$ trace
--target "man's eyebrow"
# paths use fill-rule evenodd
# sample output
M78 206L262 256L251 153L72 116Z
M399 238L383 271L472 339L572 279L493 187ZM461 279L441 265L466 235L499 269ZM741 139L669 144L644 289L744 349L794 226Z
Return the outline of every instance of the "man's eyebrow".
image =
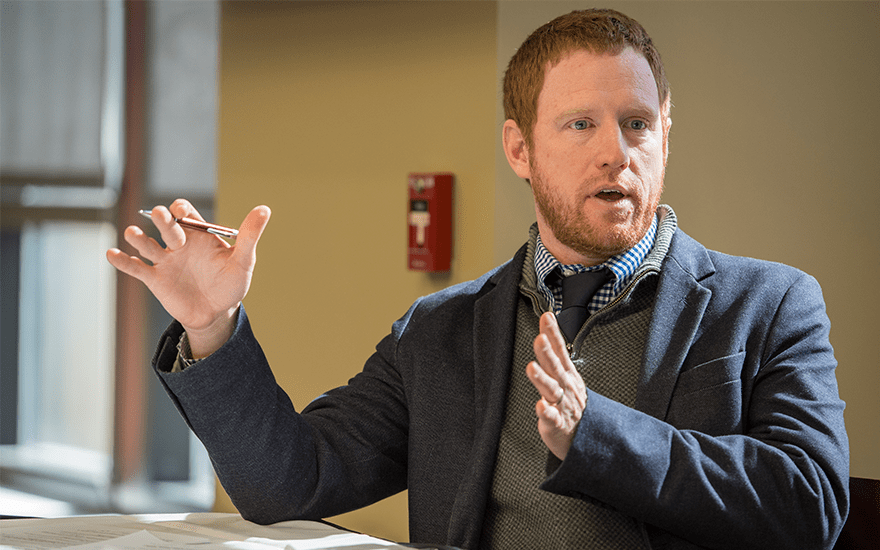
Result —
M629 110L630 116L641 116L645 118L652 119L659 119L661 114L660 110L644 105L637 105Z
M569 109L561 113L554 118L554 120L557 124L561 123L565 120L573 117L580 116L587 116L591 113L591 109L587 107L583 107L579 108Z

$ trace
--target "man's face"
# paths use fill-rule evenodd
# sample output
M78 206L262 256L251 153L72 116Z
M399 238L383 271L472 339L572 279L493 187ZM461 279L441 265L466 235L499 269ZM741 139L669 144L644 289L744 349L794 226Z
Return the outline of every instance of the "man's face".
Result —
M661 111L656 84L646 58L628 47L620 55L598 55L582 50L573 52L547 71L543 87L539 95L532 148L521 142L520 155L508 153L511 164L520 176L530 180L542 239L550 251L563 263L596 264L635 245L647 231L660 200L666 161L669 123L668 112ZM505 150L519 132L514 122L505 123Z

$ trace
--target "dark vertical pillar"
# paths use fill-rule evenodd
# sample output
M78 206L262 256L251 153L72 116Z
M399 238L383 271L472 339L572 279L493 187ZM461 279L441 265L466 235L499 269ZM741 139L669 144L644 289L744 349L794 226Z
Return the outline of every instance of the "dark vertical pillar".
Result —
M144 328L147 317L146 289L143 284L131 277L120 273L117 278L117 301L116 376L114 434L114 483L121 484L135 480L142 474L144 453L147 366L142 362L145 355L145 337ZM126 0L125 5L125 94L124 167L118 214L119 241L121 250L136 254L121 238L125 227L142 221L136 213L141 206L144 183L147 130L146 125L146 26L148 3L143 0Z

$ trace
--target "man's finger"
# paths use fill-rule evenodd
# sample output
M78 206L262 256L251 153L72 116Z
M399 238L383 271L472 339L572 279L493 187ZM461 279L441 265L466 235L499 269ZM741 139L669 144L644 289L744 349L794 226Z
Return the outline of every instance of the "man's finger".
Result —
M566 367L564 363L568 358L564 345L561 351L553 344L553 335L542 331L535 339L533 349L538 362L546 373L562 383L566 375ZM544 320L542 317L542 327Z
M564 392L581 405L585 403L585 386L582 378L568 354L567 348L554 315L548 312L543 315L540 320L540 333L534 343L534 349L538 362L547 375L552 377L563 391L556 391L551 385L548 389L553 393L541 393L550 405L557 403L560 396Z
M557 356L561 358L568 357L568 353L565 340L562 333L555 315L551 312L546 312L541 317L539 322L540 332L546 335L550 344Z
M169 207L169 211L177 218L188 218L202 221L206 221L193 205L188 200L181 198L177 198Z
M560 429L563 427L563 418L558 409L551 404L546 402L546 400L540 400L536 402L535 412L539 422L539 431L544 431L549 435L549 428Z
M268 223L271 216L271 211L268 206L256 206L246 217L243 221L239 229L239 233L236 239L235 250L234 254L251 267L256 260L256 248L259 240Z
M564 372L565 379L567 383L572 385L580 392L585 388L582 379L570 357L566 343L554 314L547 312L540 318L540 332L546 336L559 361L561 368Z
M176 250L184 246L186 242L186 236L182 227L175 221L175 216L165 207L160 205L155 207L151 211L151 219L159 231L164 242L167 248L171 250Z
M124 232L124 239L136 249L141 256L154 263L156 263L163 253L165 251L158 242L146 235L140 227L134 226L128 226Z
M564 391L559 381L547 373L537 361L531 361L526 368L526 372L529 379L538 391L542 398L549 405L555 405L564 395Z
M147 284L147 281L151 279L152 274L151 267L138 258L127 254L116 248L112 248L107 251L106 256L110 264L120 271L137 279Z

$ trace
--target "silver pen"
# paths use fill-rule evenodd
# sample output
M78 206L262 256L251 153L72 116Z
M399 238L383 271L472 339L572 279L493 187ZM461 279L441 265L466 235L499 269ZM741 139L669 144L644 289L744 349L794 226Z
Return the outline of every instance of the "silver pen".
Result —
M216 235L229 238L236 238L238 234L238 230L202 221L189 218L174 218L175 222L184 227L207 232ZM139 210L138 213L147 218L151 219L151 210Z

